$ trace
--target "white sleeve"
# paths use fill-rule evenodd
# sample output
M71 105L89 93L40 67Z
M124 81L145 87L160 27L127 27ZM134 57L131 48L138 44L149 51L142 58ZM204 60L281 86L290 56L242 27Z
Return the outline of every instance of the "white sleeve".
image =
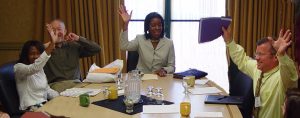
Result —
M60 95L59 94L57 91L56 91L52 89L48 86L47 89L47 99L52 99Z
M46 52L43 52L38 59L36 59L34 63L29 65L24 64L22 63L18 63L14 65L14 71L17 76L26 76L31 75L43 69L43 68L47 62L50 57L50 55L47 55Z

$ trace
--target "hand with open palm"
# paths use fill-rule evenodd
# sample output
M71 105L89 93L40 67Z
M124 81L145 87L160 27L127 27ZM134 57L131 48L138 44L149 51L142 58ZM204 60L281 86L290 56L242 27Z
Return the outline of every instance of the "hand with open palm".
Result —
M55 44L58 40L58 36L55 32L54 34L54 31L52 27L50 24L46 24L47 29L51 37L50 43L49 43L47 47L46 45L45 51L49 56L53 51L55 48Z
M128 27L128 25L132 15L132 11L131 10L130 14L128 14L125 6L123 5L122 4L119 8L119 15L122 17L124 24L123 30L126 31Z
M277 50L277 54L281 56L285 54L287 49L291 44L292 43L291 36L291 32L292 31L288 30L283 34L283 30L281 30L279 34L279 36L277 40L273 42L273 47Z
M51 41L52 43L56 43L58 39L58 35L54 33L54 31L51 25L52 24L46 24L46 29L47 27L48 33L49 33L51 37Z

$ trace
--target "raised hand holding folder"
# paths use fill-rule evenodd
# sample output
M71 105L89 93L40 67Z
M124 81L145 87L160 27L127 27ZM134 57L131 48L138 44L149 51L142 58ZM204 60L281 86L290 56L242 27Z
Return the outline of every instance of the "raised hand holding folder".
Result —
M227 29L231 22L231 18L223 17L207 17L209 18L204 18L200 19L199 24L199 30L198 43L202 43L212 41L219 37L223 34L222 30L222 26L223 27Z

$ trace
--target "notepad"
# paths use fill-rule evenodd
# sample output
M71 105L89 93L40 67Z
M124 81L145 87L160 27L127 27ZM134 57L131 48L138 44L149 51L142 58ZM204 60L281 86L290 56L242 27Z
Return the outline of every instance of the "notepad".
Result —
M197 80L196 79L195 84L201 85L205 85L209 80L207 79L203 79L205 80Z
M77 97L82 94L86 93L90 95L90 96L94 96L101 92L101 89L97 89L85 88L70 88L72 89L67 89L59 94L62 96L71 97Z
M223 34L222 27L226 28L227 29L231 22L231 18L223 17L207 17L209 18L204 18L200 19L199 24L199 30L198 43L202 43L212 41L216 39L222 35Z
M118 90L118 95L124 95L124 91L125 92L123 88L122 90Z
M194 118L222 118L223 116L222 112L197 112Z
M155 74L143 74L142 79L143 80L154 80L152 79L157 80L158 78L159 77Z
M215 87L205 87L203 88L198 88L188 89L188 91L195 95L200 94L210 94L223 92L221 91Z
M179 113L179 106L178 104L174 104L172 105L144 105L143 108L143 113L147 114L156 113Z

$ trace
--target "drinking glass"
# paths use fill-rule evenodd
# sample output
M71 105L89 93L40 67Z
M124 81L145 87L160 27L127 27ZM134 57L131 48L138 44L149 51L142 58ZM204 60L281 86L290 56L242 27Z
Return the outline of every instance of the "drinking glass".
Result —
M164 96L162 90L163 92L163 89L159 87L157 88L156 89L157 93L156 94L156 103L160 105L163 105Z
M119 74L118 74L117 78L115 80L117 87L118 90L122 90L123 88L123 82L122 77L122 73L121 73Z
M103 86L103 94L106 100L107 98L108 100L109 90L109 86Z
M126 112L128 113L132 113L133 112L134 102L132 99L128 98L125 97L124 100L123 100L126 107Z
M189 85L189 79L191 78L187 77L183 77L182 84L183 88L184 86L184 92L186 96L188 93L188 87L192 86L191 85L190 83Z
M148 86L147 89L147 97L149 100L150 101L154 100L153 99L153 95L154 95L153 91L154 87L152 86Z

